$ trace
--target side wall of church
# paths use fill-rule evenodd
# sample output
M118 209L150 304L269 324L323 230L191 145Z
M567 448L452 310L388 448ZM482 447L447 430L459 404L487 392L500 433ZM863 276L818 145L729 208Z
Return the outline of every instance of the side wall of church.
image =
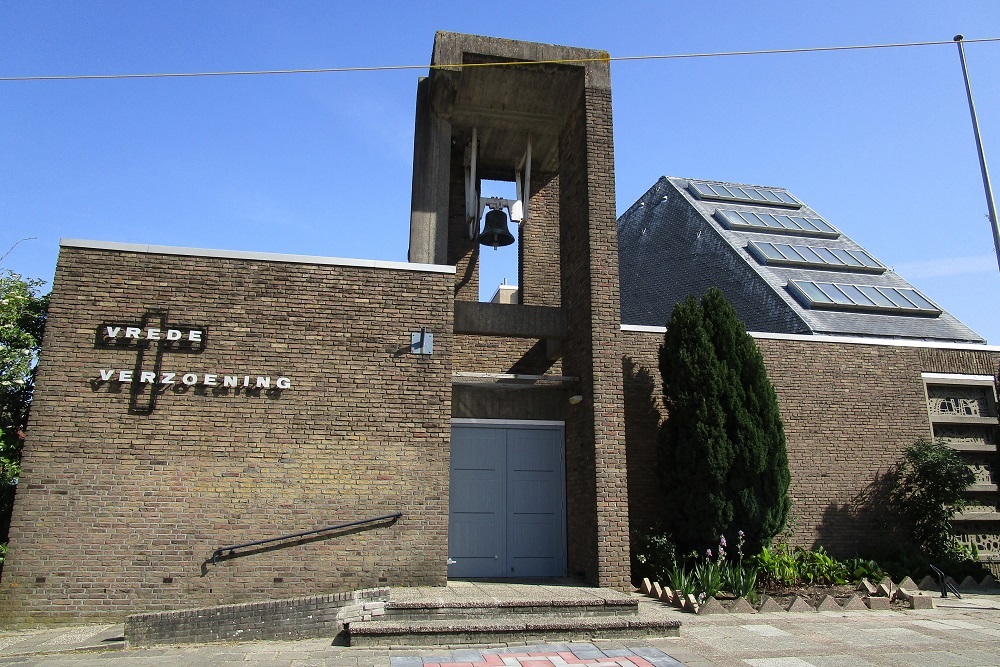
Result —
M444 585L446 578L454 277L453 273L63 247L58 264L11 532L11 548L0 585L2 615L25 622L42 622L324 593L399 584ZM104 323L139 323L149 311L166 311L164 325L202 329L205 349L185 352L164 348L156 370L156 343L139 356L135 344L107 347L94 337ZM400 512L400 519L237 551L236 557L211 562L216 548ZM154 410L144 414L149 390L133 399L127 373L176 373L173 384L159 384ZM433 355L410 354L410 334L424 327L435 336ZM238 387L222 387L226 375L238 377ZM270 387L255 388L259 377L270 377Z

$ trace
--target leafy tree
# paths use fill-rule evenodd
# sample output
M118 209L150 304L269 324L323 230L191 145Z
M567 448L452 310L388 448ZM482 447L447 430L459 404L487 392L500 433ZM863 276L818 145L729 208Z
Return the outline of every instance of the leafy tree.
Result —
M968 560L972 555L952 533L951 518L966 507L965 489L975 481L975 475L958 454L945 444L922 438L906 450L899 472L896 485L891 494L891 502L911 531L912 546L938 564Z
M755 553L784 528L790 506L788 491L790 480L784 432L775 392L768 379L762 357L752 337L747 334L734 309L717 288L711 288L700 302L691 295L674 309L658 356L668 417L661 428L659 440L659 469L666 497L663 518L681 551L694 550L701 552L717 544L722 534L732 536L743 530L748 552Z
M38 290L43 281L28 279L6 270L0 277L0 542L6 542L17 477L19 473L20 456L33 388L34 373L48 306L48 296L39 296Z

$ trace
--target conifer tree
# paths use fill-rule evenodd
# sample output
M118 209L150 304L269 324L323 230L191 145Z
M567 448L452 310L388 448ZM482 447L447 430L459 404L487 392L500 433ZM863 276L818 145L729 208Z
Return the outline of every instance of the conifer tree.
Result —
M784 433L775 393L768 379L762 357L752 337L747 334L734 309L717 288L711 288L700 302L692 296L676 306L669 321L659 359L667 417L660 430L660 473L667 499L662 518L682 551L703 551L718 544L720 536L744 532L747 550L753 553L783 529L790 505L788 490L790 479Z

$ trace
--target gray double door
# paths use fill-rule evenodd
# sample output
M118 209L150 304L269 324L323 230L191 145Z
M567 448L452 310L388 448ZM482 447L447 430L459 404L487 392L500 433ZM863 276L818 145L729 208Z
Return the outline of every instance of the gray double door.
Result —
M452 426L450 470L449 558L448 577L563 577L566 571L565 490L563 427L559 425L457 423Z

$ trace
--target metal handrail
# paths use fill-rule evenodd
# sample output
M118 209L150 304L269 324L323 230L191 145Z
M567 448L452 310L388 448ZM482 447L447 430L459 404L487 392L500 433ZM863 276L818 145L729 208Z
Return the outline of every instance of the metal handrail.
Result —
M402 512L330 526L322 528L285 535L241 544L221 547L214 551L211 558L211 562L215 565L219 556L232 557L236 550L286 540L314 535L330 531L352 527L369 523L384 521L391 519L395 521L402 516Z
M957 588L954 585L947 581L947 575L939 568L932 564L929 564L930 568L937 577L941 587L941 598L947 598L949 590L957 597L961 599L961 595Z

